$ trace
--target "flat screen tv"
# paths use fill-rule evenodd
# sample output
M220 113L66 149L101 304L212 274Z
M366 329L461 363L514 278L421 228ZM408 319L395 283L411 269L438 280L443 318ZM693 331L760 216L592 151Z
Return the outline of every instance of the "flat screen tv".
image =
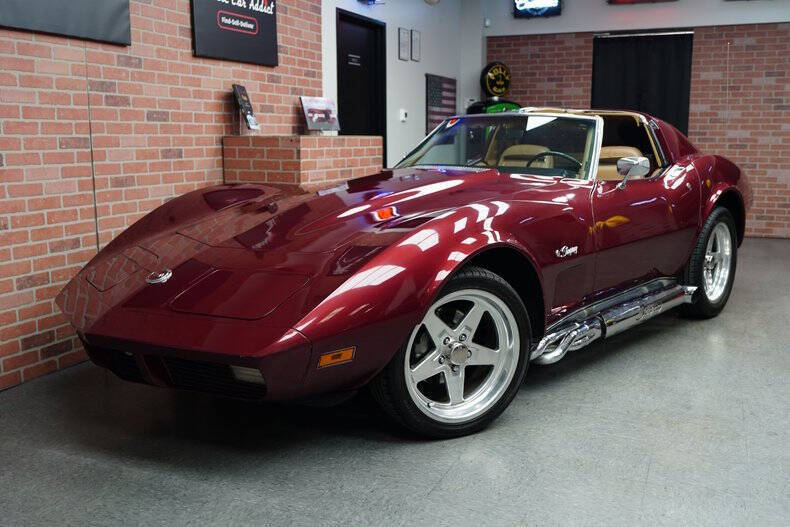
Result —
M561 14L562 8L562 0L514 0L514 16L518 18L531 18L557 16Z

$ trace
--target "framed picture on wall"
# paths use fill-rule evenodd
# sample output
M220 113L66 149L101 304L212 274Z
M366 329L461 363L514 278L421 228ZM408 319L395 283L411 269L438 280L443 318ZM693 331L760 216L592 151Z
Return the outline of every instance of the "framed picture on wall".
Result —
M74 0L50 2L32 2L28 0L0 0L0 27L5 27L80 38L129 46L131 43L130 8L130 0Z
M398 57L400 60L407 61L410 59L411 51L411 39L409 30L405 28L398 28Z
M411 60L420 62L421 58L421 33L416 30L411 30Z
M337 116L337 108L334 100L327 98L301 96L300 99L302 105L307 131L339 131L339 122Z

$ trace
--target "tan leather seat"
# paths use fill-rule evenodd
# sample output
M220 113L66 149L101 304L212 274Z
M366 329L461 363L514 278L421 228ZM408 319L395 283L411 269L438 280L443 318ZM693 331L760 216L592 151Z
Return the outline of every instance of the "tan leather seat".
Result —
M550 151L547 147L541 145L527 144L518 144L509 147L504 150L500 157L499 166L520 167L526 167L528 162L536 155L540 153ZM536 160L529 166L539 168L553 168L553 160L551 156L546 156Z
M624 157L643 157L642 152L638 148L627 146L607 146L601 148L600 158L597 175L597 180L616 181L620 181L622 178L617 171L617 161Z

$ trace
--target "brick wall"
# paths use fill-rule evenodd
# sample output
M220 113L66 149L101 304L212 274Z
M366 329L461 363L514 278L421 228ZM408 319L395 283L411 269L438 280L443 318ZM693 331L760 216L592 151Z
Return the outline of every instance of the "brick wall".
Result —
M749 176L755 192L754 204L747 222L747 235L790 238L790 24L761 24L699 28L695 30L692 64L692 79L689 124L689 136L700 149L706 152L721 153L736 162Z
M255 136L229 136L224 139L225 182L272 183L294 184L310 187L328 186L333 183L374 173L382 170L382 138L359 136Z
M222 181L222 137L233 132L232 103L229 94L232 82L246 84L265 135L297 133L299 118L298 95L321 95L321 35L320 0L285 0L277 5L280 67L272 68L192 57L191 45L190 0L131 0L132 46L124 47L32 33L0 29L0 390L85 358L69 326L52 302L55 295L92 255L136 219L175 195Z
M511 69L511 90L507 97L525 106L556 106L574 108L586 108L590 107L592 73L592 33L566 33L558 34L487 37L488 61L503 61Z
M722 154L737 163L749 176L755 191L755 201L747 222L747 234L753 236L790 237L790 24L760 24L696 28L694 38L689 125L689 138L704 152ZM512 72L511 97L525 105L556 105L581 108L589 107L591 94L592 32L554 35L529 35L487 38L488 60L500 60L509 65Z

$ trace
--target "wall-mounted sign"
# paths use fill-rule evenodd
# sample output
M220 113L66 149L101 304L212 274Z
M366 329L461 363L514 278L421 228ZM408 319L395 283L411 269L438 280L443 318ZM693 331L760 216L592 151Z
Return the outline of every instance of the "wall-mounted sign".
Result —
M421 35L420 31L412 29L410 33L411 35L411 60L419 62L421 59Z
M81 38L112 43L129 45L131 41L129 5L129 0L76 0L45 2L34 2L30 0L0 0L0 26Z
M502 97L508 93L510 85L510 70L504 63L498 62L491 62L485 66L481 73L480 82L482 88L487 96L492 97Z
M608 0L608 4L620 5L637 4L652 3L669 2L673 2L678 0Z
M334 100L327 98L302 96L300 99L302 106L307 130L312 131L339 131L339 122L337 116L337 108Z
M192 0L193 43L195 56L232 60L270 66L278 66L276 18L275 0Z
M243 85L233 84L232 87L237 106L245 121L248 129L255 130L259 130L260 126L255 117L251 102L246 89Z
M561 14L562 8L562 0L514 0L514 16L526 18L543 17L557 16Z
M407 61L410 60L411 52L411 34L409 29L403 28L398 28L398 56L399 60Z

